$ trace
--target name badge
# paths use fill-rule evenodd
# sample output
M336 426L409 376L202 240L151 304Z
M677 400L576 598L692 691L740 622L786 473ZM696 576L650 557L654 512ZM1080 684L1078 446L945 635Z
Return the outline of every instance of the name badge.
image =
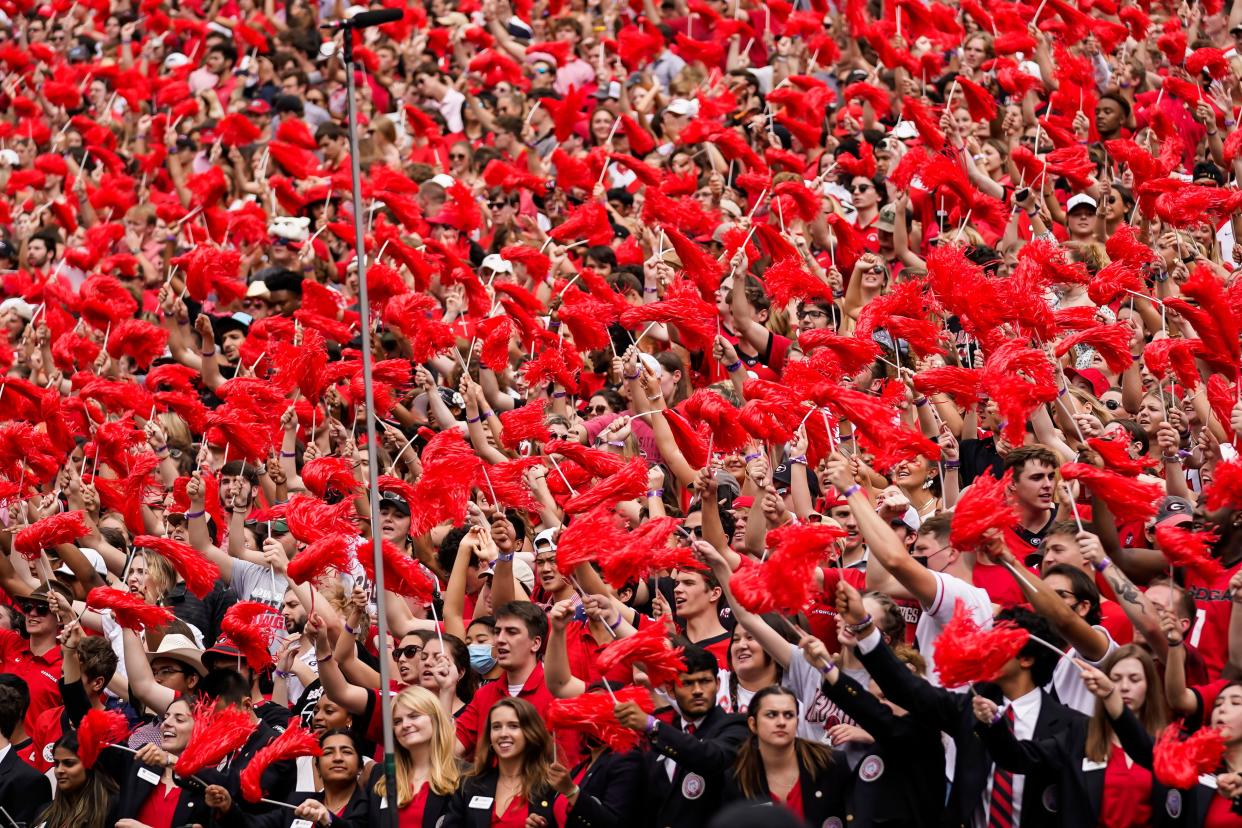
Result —
M1198 783L1212 789L1217 789L1217 778L1213 775L1205 774L1199 776Z
M1084 757L1082 764L1082 771L1087 772L1107 769L1106 768L1108 763L1100 761L1093 761Z
M296 819L291 822L290 828L313 828L313 824L311 821L304 819Z
M475 796L469 802L468 807L472 809L490 809L492 806L494 801L493 797Z
M382 810L387 808L387 803L386 796L381 797L379 808Z
M141 767L137 771L138 778L149 783L158 785L161 781L161 777L150 769L145 767Z

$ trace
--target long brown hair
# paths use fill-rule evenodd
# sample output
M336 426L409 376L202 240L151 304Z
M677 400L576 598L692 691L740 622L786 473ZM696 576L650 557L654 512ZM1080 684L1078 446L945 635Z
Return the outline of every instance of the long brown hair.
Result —
M93 769L85 770L85 779L82 787L70 792L58 791L55 799L34 823L46 823L47 828L105 828L110 801L117 791L117 785L106 773ZM54 748L62 748L76 755L79 749L76 731L67 732L55 743Z
M1169 712L1163 688L1163 684L1158 675L1152 658L1146 651L1132 643L1116 649L1098 667L1106 676L1117 664L1126 659L1136 659L1142 666L1147 688L1143 705L1132 711L1150 735L1156 736L1169 721ZM1107 761L1112 749L1113 726L1102 703L1098 700L1088 726L1085 750L1085 757L1094 762Z
M473 767L469 776L479 777L491 772L498 764L498 759L492 746L490 735L493 717L498 709L509 708L514 712L524 737L525 747L522 756L522 796L529 800L538 792L548 788L547 778L553 759L553 741L535 707L524 699L508 697L500 699L490 709L484 725L480 730Z
M752 698L748 706L747 716L752 728L749 738L740 746L734 767L735 779L744 797L751 799L761 799L769 796L769 788L766 781L766 771L760 751L758 737L753 724L767 699L776 696L788 696L798 701L797 695L780 685L772 685L761 690ZM812 776L816 776L831 765L833 761L831 750L827 747L801 738L794 738L794 750L799 768L807 770Z

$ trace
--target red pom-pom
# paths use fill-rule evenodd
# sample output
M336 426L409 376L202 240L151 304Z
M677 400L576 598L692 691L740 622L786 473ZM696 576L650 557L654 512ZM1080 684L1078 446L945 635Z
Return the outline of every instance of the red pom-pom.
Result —
M1212 545L1219 539L1215 534L1194 532L1175 525L1158 525L1155 529L1155 536L1158 546L1172 566L1184 567L1200 582L1209 582L1217 580L1225 571L1221 563L1212 555Z
M272 666L270 626L259 623L258 619L265 614L275 614L276 610L266 604L255 601L244 601L231 605L222 619L221 628L237 647L251 668L259 673Z
M1012 624L995 625L990 629L982 629L977 625L963 602L958 600L951 619L936 640L935 663L941 684L945 687L960 687L972 683L993 680L1029 641L1029 632Z
M757 614L775 611L790 614L800 613L813 598L815 568L834 558L836 540L845 537L845 532L837 527L824 524L791 524L768 532L766 540L769 551L765 560L760 564L745 568L737 573L731 582L731 590L742 606Z
M1058 357L1064 356L1073 346L1086 345L1094 349L1105 362L1110 372L1120 375L1131 363L1130 342L1133 335L1132 329L1125 322L1109 325L1099 325L1079 331L1063 338L1056 344L1056 353Z
M340 457L318 457L304 464L301 477L308 491L323 499L331 491L343 496L348 496L357 492L362 485L355 479L352 460Z
M124 713L118 710L90 709L83 717L77 728L78 749L77 753L79 761L87 769L93 768L102 750L109 746L124 742L129 731L128 723Z
M914 378L915 389L922 394L927 395L942 393L950 395L959 406L969 409L978 403L980 375L979 371L973 369L954 366L943 366L925 370L916 374Z
M641 664L652 688L680 682L679 676L686 668L682 648L672 648L667 627L660 620L642 626L634 635L611 642L599 654L597 664L602 674L608 674L618 667L632 667L637 664Z
M272 765L278 762L291 760L304 756L322 756L322 748L316 735L299 724L294 724L262 748L258 750L242 770L240 777L240 789L247 802L256 803L263 797L261 782L263 773Z
M1213 468L1212 480L1204 490L1204 496L1207 508L1214 511L1225 508L1234 509L1242 509L1242 461L1236 459L1216 464Z
M355 534L356 530L352 518L354 514L353 502L343 501L336 504L327 504L314 497L299 495L290 499L283 507L281 513L285 518L291 534L302 543L311 543L330 534Z
M1153 771L1158 781L1167 787L1187 790L1195 787L1201 775L1213 773L1218 769L1226 748L1225 740L1219 730L1212 728L1202 728L1185 740L1181 740L1181 726L1174 722L1163 730L1154 748L1153 757Z
M86 605L95 610L111 610L118 624L122 627L136 631L161 628L173 620L173 614L169 608L147 604L141 597L109 587L96 587L89 592L86 599Z
M977 550L991 537L1019 523L1019 515L1008 501L1005 490L1012 480L1012 472L1006 472L1005 476L999 480L989 475L980 475L965 491L954 508L950 533L950 546L964 552Z
M1101 500L1118 521L1144 521L1156 514L1159 499L1164 495L1163 487L1157 483L1144 483L1128 477L1081 463L1070 463L1060 467L1061 477L1066 480L1078 480L1090 489L1093 495Z
M648 466L643 458L635 458L618 472L598 482L594 486L565 502L564 509L566 513L576 514L588 511L601 504L614 505L618 502L641 497L647 489Z
M686 415L693 424L704 424L712 431L714 447L718 450L726 453L740 450L748 444L749 436L739 423L739 411L722 396L706 389L700 389L694 393L686 403L684 409Z
M553 731L570 729L581 731L606 745L615 752L622 753L638 748L640 737L636 731L622 726L616 719L613 708L620 703L635 703L648 714L655 710L650 691L642 687L628 686L610 695L602 691L586 693L571 699L556 699L548 706L544 718L549 729Z
M387 540L382 542L381 552L384 569L385 591L412 598L423 603L430 603L436 591L435 584L420 563L407 555ZM375 580L374 557L369 543L364 550L359 550L358 559L369 579Z
M27 560L36 560L43 550L52 548L58 545L72 543L78 538L90 534L83 511L77 510L49 516L19 530L13 540L13 548Z
M182 778L192 776L200 770L217 765L227 756L243 747L258 726L257 721L252 721L250 713L234 706L217 706L214 701L201 701L195 706L193 727L187 746L178 758L173 771Z
M354 539L344 535L328 535L314 542L298 553L288 564L287 573L290 580L300 584L309 583L321 577L330 570L345 574L351 573L354 557Z
M1089 447L1098 453L1108 469L1119 474L1133 477L1143 473L1149 464L1142 459L1135 460L1128 455L1128 440L1124 437L1116 437L1110 438L1089 438L1087 442Z
M533 400L522 406L501 414L499 418L502 426L501 443L508 448L517 450L520 443L527 440L542 443L551 439L545 421L545 400Z
M186 544L167 538L145 535L139 535L134 538L132 543L134 547L144 548L165 557L185 582L188 590L202 600L210 593L221 576L217 566L194 548Z

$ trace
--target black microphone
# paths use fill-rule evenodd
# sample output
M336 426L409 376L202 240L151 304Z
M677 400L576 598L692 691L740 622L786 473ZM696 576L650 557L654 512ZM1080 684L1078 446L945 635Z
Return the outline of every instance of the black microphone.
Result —
M319 28L336 30L341 29L359 29L371 27L401 20L404 13L402 9L392 8L385 8L377 10L362 12L347 19L320 24Z

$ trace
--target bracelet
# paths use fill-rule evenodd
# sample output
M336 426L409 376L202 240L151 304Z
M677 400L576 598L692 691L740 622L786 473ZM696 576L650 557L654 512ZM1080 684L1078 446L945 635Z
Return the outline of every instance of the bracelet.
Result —
M1105 556L1098 562L1093 565L1097 572L1104 572L1108 567L1112 565L1111 559Z
M201 510L194 512L189 512L185 513L186 520L191 520L201 518L205 515L205 510Z
M960 460L947 460L943 462L944 469L949 470L957 470L960 468L961 462Z
M215 356L215 350L213 349L212 351L208 352L201 352L200 356L203 357Z
M644 294L658 294L658 288L644 288Z
M660 721L650 714L647 717L647 723L644 729L645 733L649 736L653 735L658 727Z
M624 448L625 446L624 441L608 441L603 444L615 448Z
M809 464L805 455L799 455L797 456L789 457L787 460L788 464L793 465L793 464L804 465Z
M623 618L619 612L617 615L616 621L612 623L607 625L610 630L615 630L621 625Z
M326 657L317 657L317 664L322 664L333 659L333 654L329 653Z
M1180 640L1176 642L1167 642L1169 647L1180 647L1184 645L1184 640Z
M649 490L645 493L647 498L662 498L664 494L664 489L660 488L660 489Z
M296 452L286 452L282 450L280 454L281 458L296 458Z
M855 483L847 488L842 494L843 498L847 499L859 492L862 488L860 484Z
M563 391L556 391L551 394L552 399L561 399L567 397L567 392Z
M350 626L347 622L343 622L343 626L347 633L352 635L356 635L358 631Z
M472 418L467 417L467 424L476 424L482 421L482 415Z
M829 661L828 665L820 669L821 674L826 677L830 676L837 668L836 662Z
M927 405L928 401L927 397L925 396L914 401L916 407L922 407Z
M1175 453L1170 455L1166 454L1161 454L1161 460L1165 463L1181 463L1182 459L1180 455Z
M163 446L156 447L152 449L157 455L167 451L169 446L165 445Z
M1232 127L1236 125L1236 121L1229 119L1225 119L1223 123L1227 127Z
M480 413L480 418L484 420L489 419L494 416L495 416L495 412L492 410L488 410Z
M293 673L284 671L278 669L273 671L276 678L288 678Z
M870 614L866 614L861 621L856 624L847 624L845 628L855 635L873 624L873 620Z
M624 379L629 380L637 380L640 374L636 372L632 375L627 374L623 373Z
M749 463L762 457L762 453L753 453L745 455L745 462Z
M654 402L658 401L662 399L662 394L657 394L653 396L648 396L647 399L650 402Z
M726 372L730 374L740 370L743 361L739 359L734 362L726 367Z
M515 553L512 552L508 553L498 553L497 562L512 562L514 558Z

